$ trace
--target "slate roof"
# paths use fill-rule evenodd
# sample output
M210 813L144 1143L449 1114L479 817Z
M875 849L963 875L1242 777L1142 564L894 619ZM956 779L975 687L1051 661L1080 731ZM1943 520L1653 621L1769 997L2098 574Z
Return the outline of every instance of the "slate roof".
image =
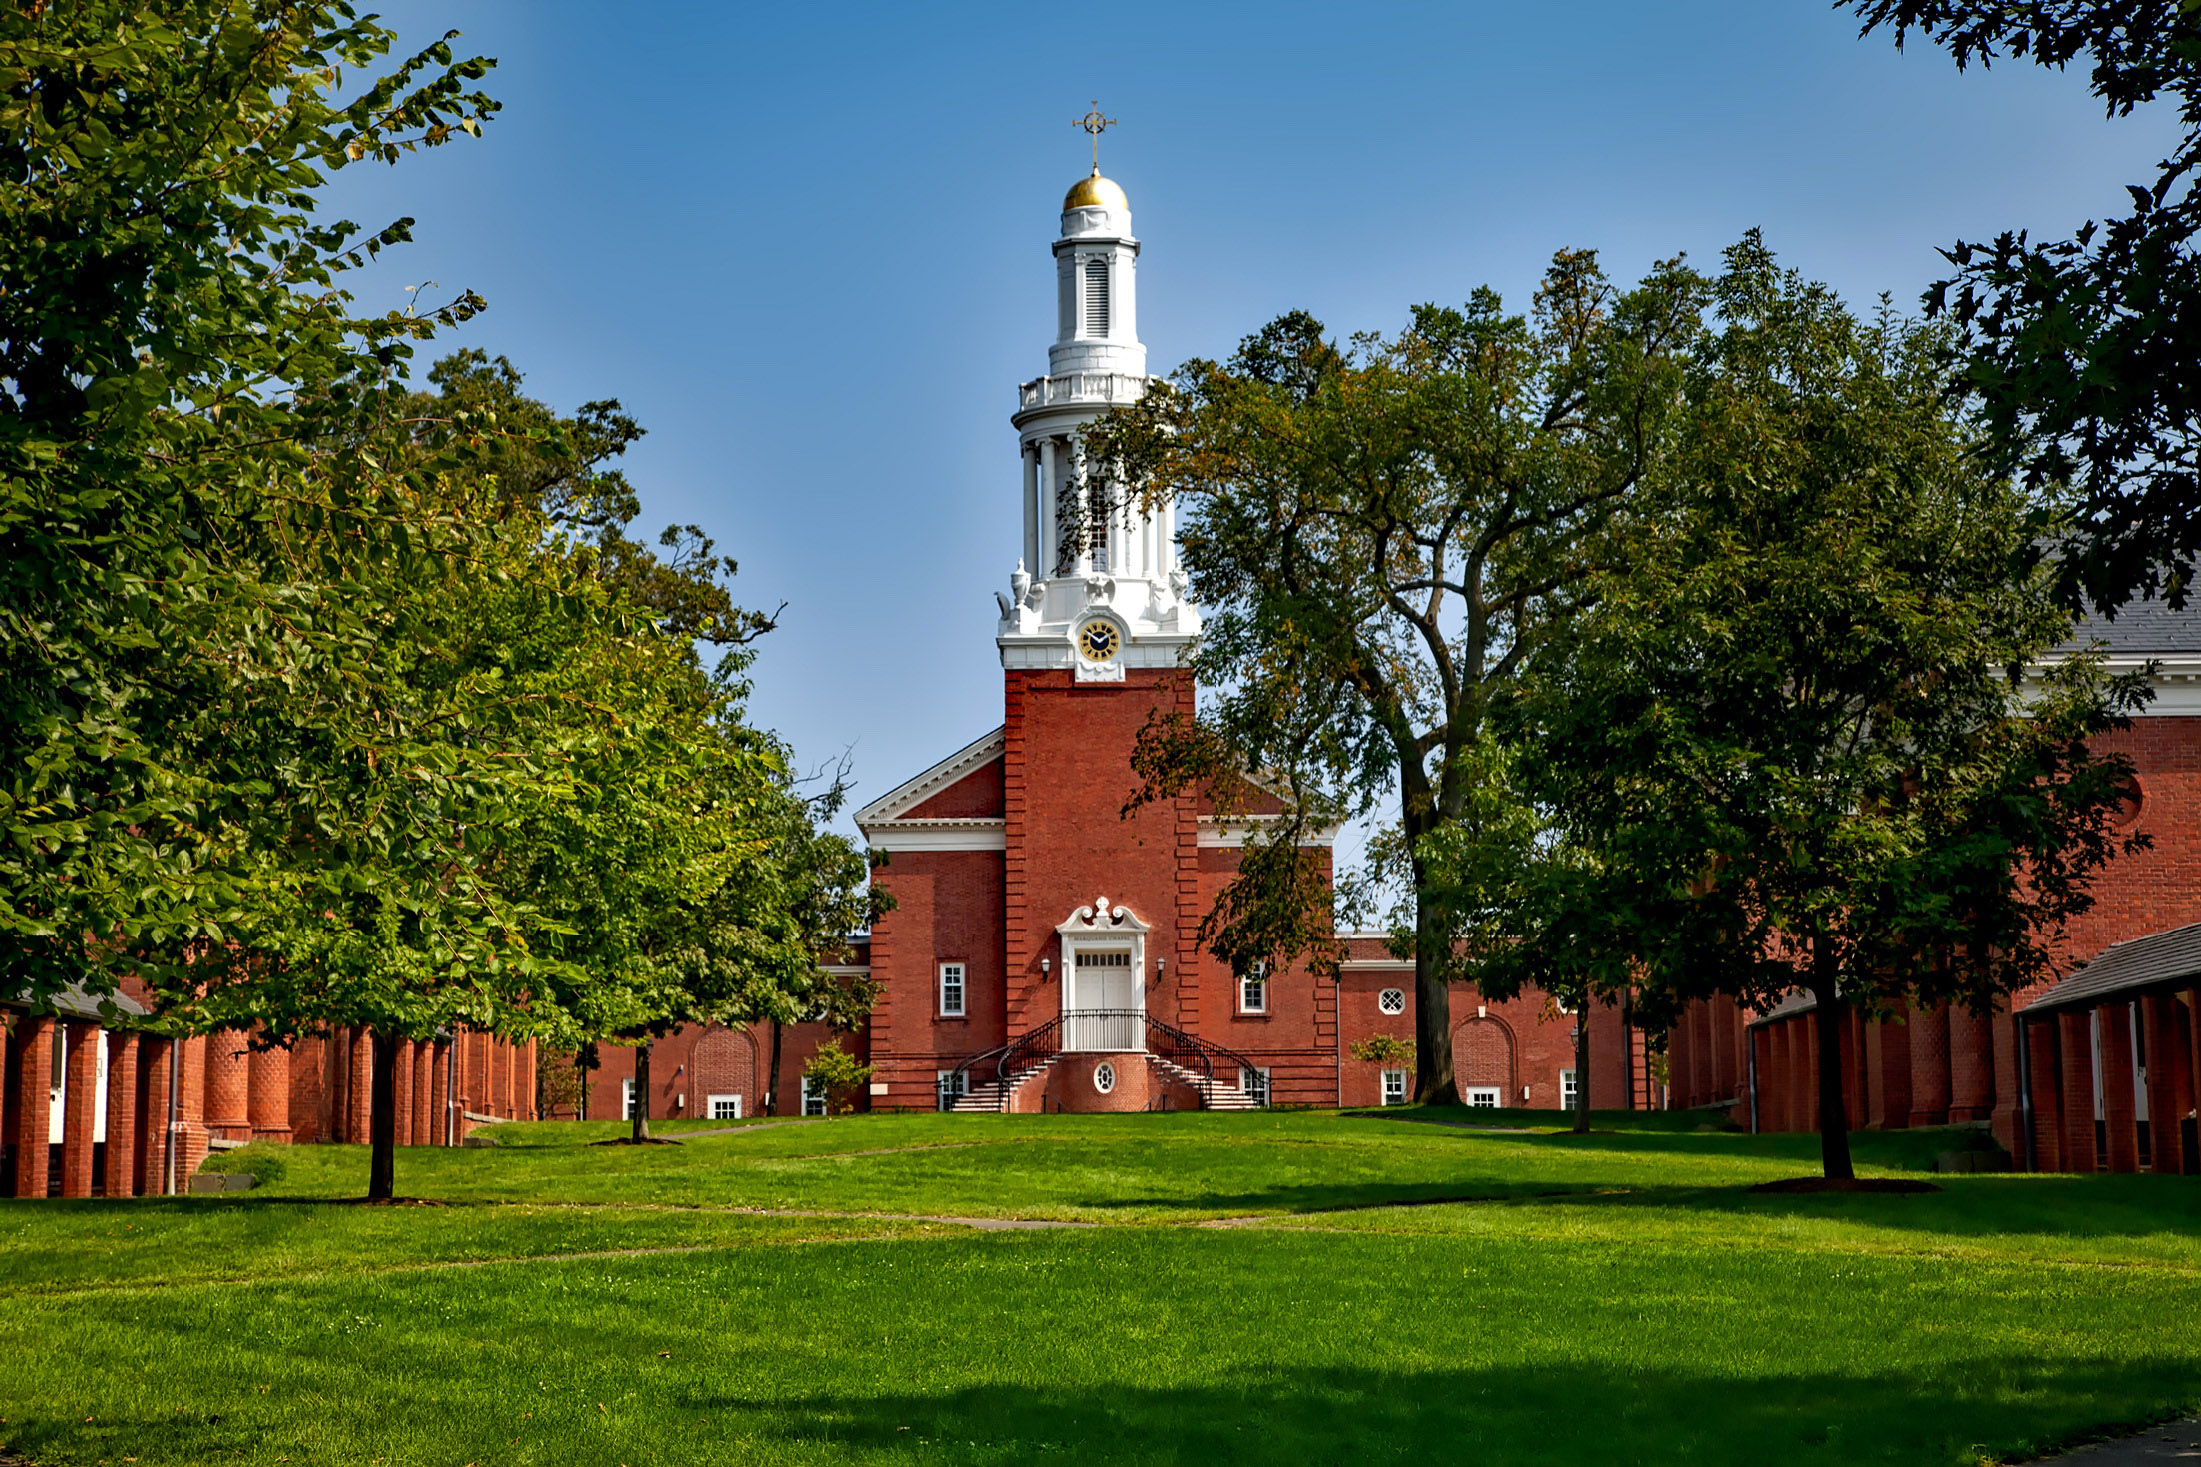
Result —
M2113 618L2091 612L2078 623L2072 641L2057 648L2055 652L2066 653L2096 647L2111 656L2136 655L2201 654L2201 596L2175 611L2159 601L2132 602L2119 610Z
M43 1010L73 1019L102 1020L101 1003L106 1003L111 1011L122 1016L144 1017L150 1012L145 1006L119 991L97 997L79 984L70 984L52 995ZM0 1007L19 1008L28 1007L22 991L0 990Z
M1815 995L1797 989L1772 1008L1750 1020L1746 1027L1751 1029L1778 1022L1816 1009Z
M2028 1017L2048 1011L2088 1006L2161 985L2201 981L2201 924L2194 924L2114 944L2021 1011Z

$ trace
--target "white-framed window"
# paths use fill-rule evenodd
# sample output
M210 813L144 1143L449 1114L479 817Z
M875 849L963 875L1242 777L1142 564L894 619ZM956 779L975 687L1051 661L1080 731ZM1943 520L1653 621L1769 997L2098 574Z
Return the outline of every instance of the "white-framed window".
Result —
M1111 1093L1115 1087L1117 1078L1115 1067L1111 1062L1103 1061L1096 1065L1093 1074L1093 1082L1096 1091L1101 1094Z
M1257 963L1239 976L1239 1012L1254 1014L1267 1012L1267 981L1265 964Z
M1242 1067L1239 1072L1240 1087L1257 1106L1265 1108L1270 1104L1270 1071L1266 1068Z
M1579 1089L1577 1081L1577 1072L1571 1068L1560 1070L1560 1080L1562 1109L1569 1110L1575 1109L1579 1102Z
M1466 1103L1469 1107L1484 1108L1498 1108L1500 1104L1500 1088L1493 1086L1471 1086L1466 1089Z
M1381 1072L1382 1106L1406 1105L1408 1097L1408 1072L1402 1069L1386 1069Z
M964 1017L966 1010L966 965L960 962L943 962L938 966L938 992L939 1014L943 1017Z
M631 1121L637 1118L637 1102L636 1083L631 1077L622 1081L622 1102L621 1115L624 1120Z
M827 1115L827 1097L822 1082L815 1077L803 1076L801 1084L801 1098L802 1114L807 1117L814 1116L821 1117Z
M966 1094L968 1073L960 1069L936 1071L936 1108L943 1112L951 1110L956 1102Z
M707 1098L706 1114L710 1120L740 1120L743 1114L743 1098L739 1093L729 1094L710 1094Z
M1404 990L1396 987L1382 989L1378 996L1379 1011L1386 1015L1399 1015L1404 1013L1406 1002Z

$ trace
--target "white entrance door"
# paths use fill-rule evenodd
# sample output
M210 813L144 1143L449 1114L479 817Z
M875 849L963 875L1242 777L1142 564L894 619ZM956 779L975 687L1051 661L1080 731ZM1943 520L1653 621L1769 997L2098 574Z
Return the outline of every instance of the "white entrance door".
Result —
M1140 991L1129 948L1078 949L1072 956L1070 988L1066 996L1063 1048L1070 1051L1127 1052L1143 1050L1144 1031Z

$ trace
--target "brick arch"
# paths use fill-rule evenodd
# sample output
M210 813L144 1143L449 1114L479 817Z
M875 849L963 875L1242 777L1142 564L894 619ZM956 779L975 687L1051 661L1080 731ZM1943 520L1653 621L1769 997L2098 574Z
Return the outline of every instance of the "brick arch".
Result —
M1453 1042L1455 1081L1460 1086L1498 1086L1508 1100L1514 1094L1516 1045L1510 1028L1502 1019L1485 1016L1466 1020L1455 1029Z
M745 1112L753 1114L761 1099L756 1086L758 1063L755 1039L749 1032L713 1028L698 1041L693 1054L694 1091L691 1103L701 1115L708 1095L734 1093L744 1096Z

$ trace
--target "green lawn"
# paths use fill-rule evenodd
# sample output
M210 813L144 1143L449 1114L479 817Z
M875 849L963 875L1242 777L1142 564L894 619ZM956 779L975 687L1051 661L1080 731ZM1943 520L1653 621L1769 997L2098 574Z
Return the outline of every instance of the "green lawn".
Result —
M399 1189L449 1206L363 1210L364 1152L336 1146L231 1155L264 1178L254 1192L161 1202L0 1204L0 1441L34 1463L320 1463L1137 1462L1722 1463L1983 1462L2201 1405L2201 1184L2192 1179L1952 1176L1934 1196L1761 1196L1749 1184L1812 1170L1815 1142L1693 1130L1688 1117L1597 1118L1611 1133L1576 1139L1528 1117L1475 1112L1473 1121L1539 1127L1516 1134L1326 1113L1099 1117L884 1117L751 1127L670 1147L595 1147L616 1125L504 1126L498 1148L400 1153ZM1864 1171L1916 1171L1948 1137L1860 1137ZM992 1232L923 1218L1050 1219L1083 1227Z

